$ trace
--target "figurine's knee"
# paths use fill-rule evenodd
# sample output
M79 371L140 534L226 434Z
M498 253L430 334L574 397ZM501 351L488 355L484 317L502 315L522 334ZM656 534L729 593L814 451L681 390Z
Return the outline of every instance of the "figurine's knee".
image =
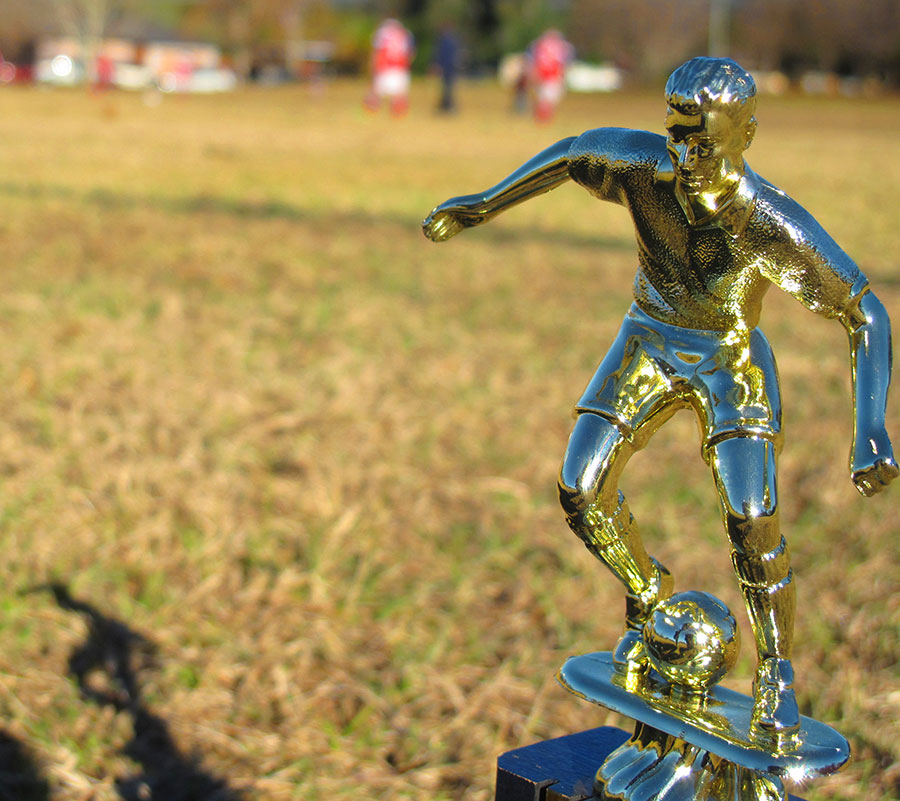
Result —
M775 451L772 442L758 438L740 437L719 442L714 449L713 468L719 493L723 518L732 546L732 559L737 576L744 586L772 589L790 581L790 557L788 545L780 530L775 480Z
M775 449L773 443L765 439L749 437L732 437L714 445L711 462L720 500L722 514L728 535L735 550L743 553L759 555L769 552L778 546L781 540L777 503Z
M578 533L583 527L585 515L591 512L613 514L618 504L616 482L621 469L620 460L627 460L628 453L623 455L627 443L613 423L595 414L583 413L578 418L571 434L558 481L560 501L570 526Z

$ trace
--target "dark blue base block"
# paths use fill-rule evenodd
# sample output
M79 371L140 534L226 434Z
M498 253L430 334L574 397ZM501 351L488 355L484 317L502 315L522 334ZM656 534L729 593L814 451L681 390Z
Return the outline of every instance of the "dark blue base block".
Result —
M630 734L614 727L601 727L559 738L543 741L507 752L498 758L495 801L583 801L592 797L594 776L607 755L630 738ZM795 796L789 796L789 801L803 801Z

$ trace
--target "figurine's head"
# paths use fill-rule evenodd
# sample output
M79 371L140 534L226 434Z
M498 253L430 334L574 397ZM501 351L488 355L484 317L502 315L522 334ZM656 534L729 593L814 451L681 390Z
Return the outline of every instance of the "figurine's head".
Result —
M755 109L756 87L752 76L731 59L698 57L690 60L675 70L668 79L665 90L668 107L666 122L669 155L682 188L688 194L718 193L731 187L743 172L743 152L750 145L756 129Z

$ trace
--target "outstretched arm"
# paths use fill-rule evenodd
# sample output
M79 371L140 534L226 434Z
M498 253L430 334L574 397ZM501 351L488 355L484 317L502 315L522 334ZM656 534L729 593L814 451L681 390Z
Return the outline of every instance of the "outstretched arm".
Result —
M874 294L867 289L841 317L850 337L854 418L853 440L850 457L851 478L862 495L870 496L881 491L900 474L885 425L885 413L892 364L890 320L884 307Z
M451 198L435 208L423 222L424 235L435 242L446 240L465 228L476 226L492 218L508 208L552 189L569 179L567 155L575 136L560 141L535 156L498 184L482 193Z

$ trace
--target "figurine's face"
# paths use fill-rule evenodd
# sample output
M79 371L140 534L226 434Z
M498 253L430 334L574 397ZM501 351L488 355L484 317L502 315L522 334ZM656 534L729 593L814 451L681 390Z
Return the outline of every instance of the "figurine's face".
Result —
M683 191L689 195L714 195L732 188L743 172L743 153L753 132L736 125L726 113L716 110L692 113L688 113L669 107L666 119L667 147L676 176Z

